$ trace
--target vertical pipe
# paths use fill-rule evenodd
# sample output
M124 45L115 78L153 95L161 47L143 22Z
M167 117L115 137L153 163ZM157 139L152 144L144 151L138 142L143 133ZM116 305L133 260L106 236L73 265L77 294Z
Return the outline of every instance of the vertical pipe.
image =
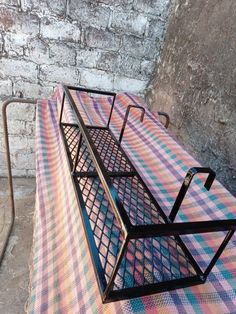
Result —
M112 115L113 109L114 109L114 105L116 97L116 96L117 95L113 96L113 99L110 112L108 120L107 127L109 128L110 123Z
M144 108L140 106L133 105L129 105L127 108L124 119L120 134L119 138L119 142L121 143L123 136L124 132L127 122L130 110L132 109L130 108L136 108L141 110L142 111L140 119L141 122L143 122L145 112L145 108Z
M63 96L62 101L61 108L59 122L59 126L61 124L62 120L63 111L64 107L65 96L65 92L63 92Z
M10 149L8 132L7 113L7 108L9 104L13 103L17 103L36 104L38 100L29 99L17 98L9 99L2 103L2 109L3 128L4 134L4 140L6 152L7 173L10 198L11 216L10 227L7 234L6 239L3 245L3 249L0 253L0 266L3 259L4 254L7 246L10 235L12 231L15 219L15 211L14 194L13 183L11 166Z
M207 190L211 190L210 189L215 178L215 172L210 168L198 167L194 167L189 169L186 175L183 183L177 196L174 204L172 208L171 212L169 216L169 219L173 222L177 214L185 196L188 190L192 180L194 176L198 173L208 173L208 176L206 181L204 185Z

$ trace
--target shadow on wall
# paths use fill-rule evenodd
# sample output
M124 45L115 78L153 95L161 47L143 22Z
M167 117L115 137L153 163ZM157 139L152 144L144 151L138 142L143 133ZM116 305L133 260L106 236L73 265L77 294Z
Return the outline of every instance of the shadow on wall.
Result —
M203 165L209 166L216 171L218 178L236 197L236 82L236 0L220 1L190 0L188 1L177 1L172 13L167 31L160 62L155 74L148 88L146 96L151 107L156 107L169 113L172 122L171 127L179 139Z

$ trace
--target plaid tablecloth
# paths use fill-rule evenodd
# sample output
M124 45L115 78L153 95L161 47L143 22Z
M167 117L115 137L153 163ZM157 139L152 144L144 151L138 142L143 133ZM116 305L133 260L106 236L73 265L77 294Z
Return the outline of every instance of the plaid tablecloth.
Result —
M98 289L77 203L58 125L58 116L62 95L61 86L56 89L53 99L39 101L37 107L36 130L36 174L37 186L34 237L32 256L30 291L28 313L166 313L236 313L236 237L234 236L210 274L205 284L187 288L124 301L102 304ZM166 213L169 213L188 169L200 165L175 140L173 136L162 126L156 115L152 113L147 108L143 124L139 120L139 111L133 110L123 137L122 145L157 200ZM236 218L236 199L216 180L209 192L203 186L204 176L198 176L194 181L182 205L178 215L175 221L194 221L229 218ZM73 97L81 113L86 124L104 125L107 121L111 104L111 99L102 97L92 97L85 93L79 93L73 90ZM204 269L218 247L224 236L223 231L218 233L190 236L184 236L184 241L195 258ZM146 105L143 100L136 96L125 93L117 96L113 115L111 121L111 129L118 138L126 108L130 104ZM68 122L73 122L73 115L67 103L64 118Z

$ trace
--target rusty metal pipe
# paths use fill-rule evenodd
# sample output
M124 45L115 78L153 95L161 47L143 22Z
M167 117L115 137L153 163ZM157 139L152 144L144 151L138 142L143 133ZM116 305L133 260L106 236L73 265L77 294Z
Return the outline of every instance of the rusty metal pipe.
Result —
M12 173L11 166L10 149L8 132L7 115L7 108L9 104L13 103L36 104L38 100L32 99L14 98L10 98L3 102L2 107L3 131L4 129L4 139L6 152L7 172L9 190L10 194L11 216L10 227L8 230L7 234L6 239L3 245L3 249L0 253L0 267L7 246L10 235L12 231L15 219L15 212L14 193L13 186Z
M166 120L164 125L167 130L168 127L170 122L170 118L168 114L164 112L159 112L161 111L157 112L159 116L164 116Z

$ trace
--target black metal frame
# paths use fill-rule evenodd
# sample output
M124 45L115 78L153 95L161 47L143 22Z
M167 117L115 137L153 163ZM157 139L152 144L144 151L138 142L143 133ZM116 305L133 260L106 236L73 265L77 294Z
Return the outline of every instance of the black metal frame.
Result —
M144 117L145 113L145 108L140 106L134 105L129 105L127 108L124 119L122 127L119 138L119 142L121 143L123 136L124 132L128 119L128 118L131 108L135 108L141 110L142 114L141 112L140 122L143 122Z
M187 174L169 217L164 212L156 201L149 189L127 156L120 143L122 139L130 110L133 106L128 106L118 142L109 127L114 106L116 94L108 92L68 86L63 86L64 91L62 101L59 121L59 125L68 159L72 180L76 193L87 240L99 288L103 302L107 302L140 296L173 289L204 283L209 273L234 233L236 229L236 219L225 220L173 223L175 218L194 175L200 172L209 174L205 186L209 191L216 175L210 168L191 168ZM127 286L123 283L121 288L115 288L118 275L122 281L120 273L122 268L125 274L126 261L128 249L131 244L135 247L139 240L145 245L145 240L153 242L156 238L161 239L166 237L175 243L175 248L181 248L181 256L185 257L187 266L193 270L194 275L189 273L186 277L167 280L139 285ZM94 93L113 97L109 118L106 126L97 126L85 125L70 93L72 89L81 92ZM203 271L197 263L191 253L181 239L181 235L213 232L218 231L229 231L207 268ZM97 239L94 229L100 214L105 208L99 207L97 213L93 212L93 207L99 206L94 202L102 198L101 204L105 200L112 212L105 211L105 220L108 215L114 215L111 225L118 229L117 252L113 257L116 262L110 266L111 270L108 277L107 270L108 250L105 257L106 262L102 263L101 254L101 239ZM132 181L130 195L133 193L132 187L135 186L137 194L142 193L141 200L147 201L151 210L147 214L149 222L145 224L133 222L127 208L126 200L121 201L123 194L119 190L122 181L122 188L129 186ZM74 112L76 120L76 125L63 122L63 112L66 99ZM106 151L98 145L98 139L105 138L101 145L105 145L107 140L112 146L115 152L119 154L119 158L106 160L108 152L112 155L112 149ZM74 157L72 157L72 150L69 143L71 135L67 135L76 133L74 149L76 148ZM83 171L83 166L77 171L78 166L83 157L89 166ZM143 120L145 109L136 105L135 107L142 110L141 122ZM99 188L94 192L92 185L96 181ZM154 218L158 216L161 223L153 223ZM114 163L112 170L109 170L109 164L113 159ZM122 167L115 170L116 164L121 161ZM95 195L93 200L89 199L91 193ZM101 237L106 234L103 228ZM151 249L153 258L155 250ZM93 222L91 216L95 216ZM103 194L98 195L98 191ZM155 217L151 216L151 211ZM108 239L110 244L112 239Z

